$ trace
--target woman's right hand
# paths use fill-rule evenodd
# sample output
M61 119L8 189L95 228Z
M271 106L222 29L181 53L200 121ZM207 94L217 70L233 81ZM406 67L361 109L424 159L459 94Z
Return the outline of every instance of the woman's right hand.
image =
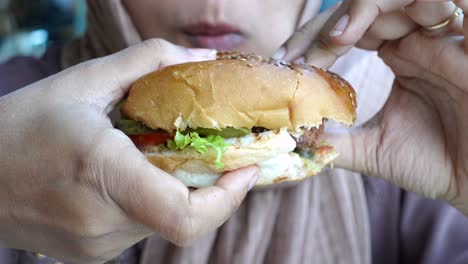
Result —
M178 245L187 245L204 234L217 228L236 210L247 193L250 182L254 180L255 168L247 168L226 174L212 187L190 191L181 182L150 164L143 155L124 134L112 127L108 114L124 96L132 82L143 75L166 65L189 61L215 59L215 52L210 50L188 50L160 40L151 40L114 55L84 63L22 89L0 99L0 117L2 128L0 132L0 242L6 247L19 248L41 253L64 260L87 263L100 263L112 258L153 232L157 232Z

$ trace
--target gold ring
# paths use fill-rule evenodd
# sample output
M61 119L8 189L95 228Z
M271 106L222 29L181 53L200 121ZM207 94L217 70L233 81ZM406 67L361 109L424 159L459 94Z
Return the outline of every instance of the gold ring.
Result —
M447 26L452 22L458 17L463 14L463 10L457 6L456 6L455 10L451 16L446 20L442 22L432 26L424 27L426 30L430 31L437 30L443 28Z

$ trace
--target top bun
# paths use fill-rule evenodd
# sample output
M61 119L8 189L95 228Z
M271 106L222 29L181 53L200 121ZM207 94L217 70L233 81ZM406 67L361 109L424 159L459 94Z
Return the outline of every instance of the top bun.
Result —
M125 116L143 123L153 129L159 128L171 132L177 129L183 130L187 127L194 128L198 127L220 129L227 127L243 128L262 127L269 129L286 128L290 131L296 131L303 127L314 127L320 125L325 117L351 126L356 119L356 95L350 84L337 75L327 71L306 65L292 64L252 55L245 55L237 53L218 53L218 60L186 63L167 67L146 75L135 82L121 111Z

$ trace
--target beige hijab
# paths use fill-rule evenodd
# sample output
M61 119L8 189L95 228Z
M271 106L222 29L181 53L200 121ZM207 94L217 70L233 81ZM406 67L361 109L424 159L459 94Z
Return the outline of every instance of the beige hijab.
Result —
M141 264L160 263L330 263L370 263L371 252L369 224L365 193L360 175L341 170L328 170L320 175L305 181L294 187L252 191L237 212L221 227L203 238L190 248L178 248L155 234L147 239L141 259ZM119 0L88 0L88 30L84 38L76 41L63 49L62 58L63 68L89 59L113 53L142 40ZM334 66L334 70L345 76L356 87L365 87L364 76L368 80L371 75L373 87L381 87L385 89L365 91L368 95L373 96L374 100L364 100L374 104L361 106L361 117L368 118L375 113L385 99L391 83L391 75L375 55L356 50L341 60ZM307 19L309 4L305 2L303 15L300 24ZM358 99L362 100L362 93L358 92Z

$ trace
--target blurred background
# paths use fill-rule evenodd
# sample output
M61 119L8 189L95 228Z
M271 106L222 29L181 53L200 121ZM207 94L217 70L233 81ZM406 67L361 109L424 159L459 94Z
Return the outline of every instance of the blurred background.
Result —
M49 45L60 45L69 40L83 34L86 27L86 0L0 0L0 63L4 62L14 56L20 55L31 56L41 56Z

